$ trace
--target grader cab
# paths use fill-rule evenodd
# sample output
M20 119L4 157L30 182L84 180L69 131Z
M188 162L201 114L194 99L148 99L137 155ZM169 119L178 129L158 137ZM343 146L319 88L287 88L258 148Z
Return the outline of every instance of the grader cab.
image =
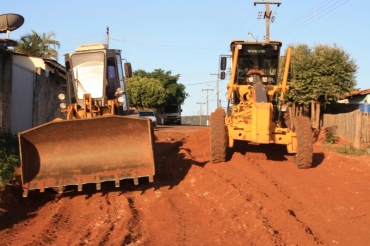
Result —
M238 40L231 42L231 55L221 57L220 61L221 79L225 79L227 58L230 57L231 61L230 81L227 86L228 107L226 113L222 108L218 108L210 117L211 142L211 157L213 163L226 161L226 149L234 147L234 141L242 141L263 144L278 144L287 145L287 153L295 153L295 163L298 168L310 168L312 164L312 145L311 124L309 118L302 116L295 117L290 107L286 106L285 95L289 88L287 82L291 54L292 50L288 49L282 82L278 79L278 73L281 43L277 41L253 42Z

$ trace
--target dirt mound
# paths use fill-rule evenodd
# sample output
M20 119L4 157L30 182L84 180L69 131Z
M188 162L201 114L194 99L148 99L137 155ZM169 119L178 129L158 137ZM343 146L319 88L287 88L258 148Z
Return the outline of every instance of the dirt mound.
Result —
M21 198L22 192L19 186L8 187L1 192L0 211L0 237L4 245L216 245L366 245L370 241L369 222L370 169L368 156L354 157L343 156L323 149L319 142L314 144L314 168L306 170L297 169L294 164L293 156L286 153L285 146L273 145L256 145L237 142L233 151L229 151L227 162L216 164L210 163L209 128L180 126L158 128L155 133L156 138L155 149L156 174L152 184L145 177L139 180L140 184L136 187L131 180L121 180L119 189L115 187L114 182L103 182L101 191L95 191L95 185L84 185L82 192L78 192L76 187L67 187L65 192L61 196L50 189L43 193L32 191L27 198Z

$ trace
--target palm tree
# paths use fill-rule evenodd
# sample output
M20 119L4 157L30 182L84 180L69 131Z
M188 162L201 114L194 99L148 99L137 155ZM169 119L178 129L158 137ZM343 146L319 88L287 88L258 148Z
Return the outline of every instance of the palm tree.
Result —
M18 46L14 47L14 51L18 53L24 54L29 56L33 56L47 58L53 58L58 59L58 52L53 48L60 47L60 42L51 38L55 37L55 32L50 32L46 34L39 35L36 31L32 30L32 33L22 36L18 42Z

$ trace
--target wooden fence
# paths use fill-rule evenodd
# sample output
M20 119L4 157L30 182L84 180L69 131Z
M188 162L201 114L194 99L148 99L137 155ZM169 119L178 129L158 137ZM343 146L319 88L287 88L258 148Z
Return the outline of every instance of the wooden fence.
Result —
M356 134L360 136L360 143L370 143L370 114L366 113L362 113L358 110L352 112L339 114L324 114L323 119L323 128L327 127L336 126L338 127L336 132L338 136L352 142L356 142ZM358 126L358 128L355 127Z

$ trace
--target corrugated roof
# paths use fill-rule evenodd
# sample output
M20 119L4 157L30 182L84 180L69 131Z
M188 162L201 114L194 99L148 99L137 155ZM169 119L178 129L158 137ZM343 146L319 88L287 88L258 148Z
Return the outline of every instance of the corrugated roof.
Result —
M15 40L9 39L1 39L0 37L0 48L4 48L17 46L18 44L19 43Z
M66 71L64 66L60 64L56 61L52 59L42 58L44 62L45 63L52 67L56 68L57 69L65 74L66 72Z

